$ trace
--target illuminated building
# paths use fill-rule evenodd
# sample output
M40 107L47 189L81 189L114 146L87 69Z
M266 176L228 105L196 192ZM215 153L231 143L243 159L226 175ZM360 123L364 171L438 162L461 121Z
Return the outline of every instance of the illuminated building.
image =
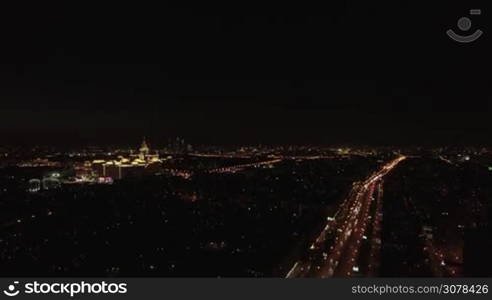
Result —
M42 181L42 185L44 190L56 189L61 187L61 185L60 180L56 177L44 177Z
M19 167L59 167L61 163L57 162L53 162L47 159L38 158L27 161L21 162L16 165Z
M89 161L86 161L82 163L75 163L74 166L75 175L77 178L86 179L91 177L93 172L92 165L93 164Z
M133 162L137 162L140 164L149 164L157 162L161 162L159 158L159 154L157 152L154 154L150 154L150 149L146 142L145 137L139 149L139 153L137 154L132 154L131 153L130 158Z
M151 173L155 166L159 166L162 162L157 151L152 155L149 147L144 137L144 139L137 154L130 154L128 158L119 155L118 159L109 161L103 160L93 160L92 167L93 171L100 177L109 177L113 179L121 179L128 176L140 176L149 173Z
M37 192L41 190L41 181L38 179L32 179L30 180L29 181L28 191L32 193L33 193Z

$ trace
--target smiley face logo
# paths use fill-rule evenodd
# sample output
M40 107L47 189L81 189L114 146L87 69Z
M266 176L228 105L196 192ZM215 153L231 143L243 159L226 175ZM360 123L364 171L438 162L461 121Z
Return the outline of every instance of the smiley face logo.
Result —
M14 284L10 284L7 289L3 291L5 295L9 296L10 297L16 296L21 292L18 290L16 290L16 285L19 284L19 281L14 281Z
M455 41L462 43L469 43L474 41L478 39L483 33L480 29L477 30L471 34L467 35L462 35L458 34L451 29L450 29L446 32L449 37ZM472 25L472 22L470 18L466 17L462 17L458 20L457 24L458 28L463 32L465 32L469 31ZM481 10L479 9L471 9L470 11L470 15L481 15Z

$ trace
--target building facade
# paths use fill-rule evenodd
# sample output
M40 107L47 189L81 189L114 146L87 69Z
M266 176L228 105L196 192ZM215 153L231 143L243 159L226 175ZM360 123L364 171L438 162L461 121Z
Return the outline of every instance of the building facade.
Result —
M115 180L118 180L130 176L139 176L153 173L159 169L162 163L162 162L157 151L152 154L149 146L144 137L144 139L137 153L130 153L129 157L120 156L114 160L94 160L92 163L92 168L98 177L109 177Z

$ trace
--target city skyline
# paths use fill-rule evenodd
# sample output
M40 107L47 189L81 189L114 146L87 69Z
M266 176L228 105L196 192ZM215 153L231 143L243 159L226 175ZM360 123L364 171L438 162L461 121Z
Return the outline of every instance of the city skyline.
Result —
M0 148L0 202L2 206L0 262L3 275L72 276L221 277L296 277L319 278L342 277L457 277L490 275L489 263L484 257L484 239L488 234L490 204L491 148L477 147L446 148L372 147L348 148L305 146L272 147L266 146L230 148L224 147L192 147L180 138L158 151L146 137L133 147L108 149L92 147L64 152L46 148L28 149Z

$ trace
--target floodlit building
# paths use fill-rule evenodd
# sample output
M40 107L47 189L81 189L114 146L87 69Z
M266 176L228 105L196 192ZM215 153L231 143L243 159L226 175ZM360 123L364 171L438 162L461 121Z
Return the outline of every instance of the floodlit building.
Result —
M41 180L37 179L31 179L30 181L29 179L28 191L32 193L35 193L40 191L41 189Z
M150 172L155 169L154 166L159 166L162 162L157 152L152 154L149 146L144 138L137 154L131 154L127 157L119 156L118 159L109 161L103 160L93 160L92 167L93 171L100 177L108 177L117 180L129 176L139 176Z

